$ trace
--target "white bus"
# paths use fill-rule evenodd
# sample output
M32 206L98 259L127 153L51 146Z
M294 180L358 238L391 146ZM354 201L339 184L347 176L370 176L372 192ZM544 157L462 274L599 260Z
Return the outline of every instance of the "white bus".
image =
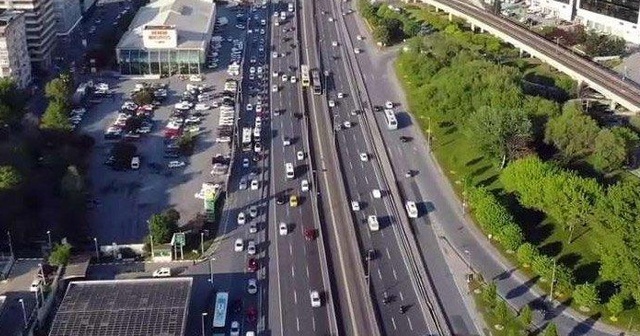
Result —
M303 87L307 87L310 86L310 77L309 68L308 66L303 64L302 66L301 64L301 79L302 85Z
M386 109L384 110L386 123L389 130L396 130L398 127L398 123L394 111L390 109Z
M228 300L229 295L228 292L219 292L216 296L214 311L213 324L213 328L225 328L226 323Z
M292 163L285 163L285 166L286 176L288 179L292 179L295 177L294 168Z
M242 151L246 152L251 150L252 148L252 130L250 127L246 127L242 129Z

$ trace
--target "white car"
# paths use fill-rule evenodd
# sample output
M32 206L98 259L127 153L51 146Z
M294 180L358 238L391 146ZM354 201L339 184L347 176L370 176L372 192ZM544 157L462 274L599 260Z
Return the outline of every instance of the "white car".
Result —
M360 153L360 160L364 162L367 162L369 159L369 157L367 153Z
M231 324L230 331L230 336L240 336L240 326L239 322L235 321L234 320Z
M254 218L257 217L258 213L258 210L256 206L254 205L250 207L249 213L250 217Z
M310 294L311 306L315 308L317 307L321 307L322 304L319 292L315 290L314 290L310 292Z
M245 168L248 168L250 164L250 162L249 158L243 158L242 162L242 166Z
M278 86L276 85L272 85L272 92L278 92Z
M295 76L291 76L290 78L290 82L294 84L297 83L297 78Z
M358 201L352 201L351 204L352 211L360 211L360 205Z
M405 205L408 215L409 218L418 218L418 210L415 202L411 201L407 201Z
M373 197L378 199L382 197L382 193L381 192L379 189L373 189L372 191L372 195Z
M211 107L209 105L201 103L195 105L195 109L196 111L200 111L209 110Z
M335 107L336 104L335 103L333 100L329 100L328 103L329 107Z
M291 145L291 142L290 138L286 137L284 137L283 140L283 146L287 146Z
M385 108L388 109L393 109L394 105L393 102L389 101L386 101L385 104Z
M257 233L258 229L257 228L257 224L255 223L251 223L249 226L249 232L250 234L254 234Z
M356 36L357 40L363 41L361 40L363 40L363 36L359 35Z
M288 234L288 228L286 223L282 222L279 225L279 235L283 236Z
M288 80L288 76L285 74L284 73L281 77L282 82L287 82Z
M259 182L255 179L251 181L251 190L258 190L259 186Z
M249 104L246 105L246 110L248 111L252 111L253 109L253 105L249 103Z
M358 48L354 48L354 52L357 54L361 53L362 51L362 50Z
M301 161L304 160L305 156L304 152L302 151L298 151L296 154L296 156L297 160Z
M336 41L332 41L332 45L333 47L337 47L338 46L338 42Z
M261 113L263 111L262 104L258 103L255 108L256 113Z
M329 22L333 22L335 20L331 17L329 17L328 20Z
M345 121L344 123L343 121L343 126L346 130L347 129L351 128L352 124L351 125L350 121Z
M304 193L305 192L309 191L309 184L308 180L304 179L301 182L301 189Z
M256 68L253 66L252 65L249 69L249 73L251 74L255 74L256 72Z
M185 166L187 164L183 161L170 161L168 164L168 168L177 168Z
M156 270L152 273L152 277L170 277L171 275L171 269L168 267L163 267Z
M238 225L244 225L246 222L246 218L244 213L243 212L239 212L241 213L238 213L237 220Z
M278 57L278 53L276 52L272 52L272 58L277 58Z
M240 238L239 238L235 240L234 247L234 251L237 252L242 252L244 249L244 243L242 239Z
M279 76L279 72L277 71L273 71L272 76L272 77L277 78Z
M344 98L344 93L340 92L338 92L337 97L341 99L342 98Z
M192 116L185 119L186 124L187 123L198 123L202 120L198 117Z
M256 294L257 292L257 280L255 279L249 279L247 285L247 292L250 294Z
M247 253L250 255L255 255L256 253L256 245L254 241L253 240L249 240L247 246Z
M254 152L258 153L261 152L262 148L260 143L256 143L254 146Z
M379 231L380 229L380 228L377 216L373 215L369 215L367 220L370 231Z

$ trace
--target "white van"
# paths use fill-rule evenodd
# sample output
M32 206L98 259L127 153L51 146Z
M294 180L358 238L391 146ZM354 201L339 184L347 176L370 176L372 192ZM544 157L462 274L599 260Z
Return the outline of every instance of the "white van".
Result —
M294 168L292 163L285 163L285 165L286 177L289 179L294 179L295 177L294 172Z
M140 168L140 157L138 156L134 156L131 160L131 169L132 169L136 170Z
M418 210L415 202L411 201L406 201L405 207L409 218L417 218L418 216Z
M369 215L371 216L368 216L368 220L367 220L370 231L374 231L372 232L379 231L380 228L377 216L373 215Z

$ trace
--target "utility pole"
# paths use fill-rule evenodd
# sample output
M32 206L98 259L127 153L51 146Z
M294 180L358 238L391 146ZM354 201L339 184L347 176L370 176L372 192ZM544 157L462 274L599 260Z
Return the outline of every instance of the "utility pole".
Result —
M209 281L213 286L213 261L215 260L212 256L209 260L209 269L210 277Z
M201 256L204 256L204 232L201 232Z
M24 301L21 297L19 300L18 300L21 305L23 314L24 326L26 329L27 325L27 316Z
M11 235L9 230L7 230L8 242L9 244L10 254L12 258L16 258L15 257L13 252L12 241Z

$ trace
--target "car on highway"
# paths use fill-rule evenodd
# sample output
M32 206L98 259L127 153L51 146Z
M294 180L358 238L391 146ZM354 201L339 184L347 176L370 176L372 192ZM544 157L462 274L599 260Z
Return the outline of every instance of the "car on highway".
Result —
M297 151L296 156L297 160L301 161L304 160L305 156L304 152L302 151Z
M254 234L258 232L258 228L256 223L250 223L249 228L249 232L250 234Z
M338 46L338 42L336 41L332 41L332 45L333 47L337 47Z
M307 228L303 231L305 239L305 240L310 241L314 240L317 234L315 228Z
M286 195L283 195L276 198L276 204L278 205L282 205L286 204L287 200L287 199Z
M418 218L418 210L415 202L411 201L406 201L405 206L409 218Z
M406 142L410 142L413 138L408 136L400 136L399 138L401 142L406 143Z
M291 139L288 137L283 137L283 146L287 146L291 145Z
M354 48L354 52L357 54L359 54L363 51L362 50L358 48Z
M304 179L301 182L301 188L302 192L308 192L309 190L309 184L308 180Z
M185 166L187 164L183 161L170 161L168 164L168 168L177 168Z
M362 40L364 39L362 35L358 35L356 36L357 40L363 41Z
M317 307L321 307L322 304L319 292L316 290L312 290L310 293L311 306L315 308Z
M250 272L256 272L258 268L258 263L256 259L254 258L250 258L247 262L247 270Z
M236 252L240 252L244 250L244 244L243 239L239 238L235 240L234 247L234 251Z
M231 323L230 332L230 336L240 336L240 325L238 321L234 321ZM238 25L235 26L238 27Z
M361 207L360 209L360 203L357 201L352 201L351 203L351 207L352 211L360 211Z
M256 245L254 241L253 240L249 240L247 244L247 253L250 255L255 255L256 253Z
M384 106L385 106L386 109L393 109L394 107L394 103L390 101L386 101Z
M254 146L254 152L259 153L263 150L262 149L261 143L257 142Z
M256 294L257 292L257 280L252 278L253 279L249 279L247 283L247 292L250 294Z
M360 160L364 162L367 162L369 159L369 155L366 153L360 153Z
M348 129L352 127L352 125L350 121L344 121L343 123L343 127L346 129Z
M331 100L329 100L328 103L329 107L334 107L336 106L335 101Z
M272 84L272 92L278 92L278 86L274 84L273 86Z
M288 227L286 223L282 222L279 225L279 235L283 236L288 234Z
M373 215L369 215L367 219L368 226L371 232L372 231L379 231L380 228L377 216Z
M288 76L285 74L284 73L281 77L281 81L283 82L287 82L288 80Z
M297 207L298 205L298 197L295 195L291 195L289 198L289 203L290 207Z
M255 179L251 181L251 190L258 190L259 188L259 182Z
M342 92L338 92L337 95L337 97L341 99L344 98L344 93Z
M247 180L244 178L243 177L239 183L239 190L245 190L247 187Z
M253 205L252 205L249 210L249 215L253 218L257 217L258 213L258 211L257 206Z
M377 189L373 189L372 192L373 199L374 198L378 199L382 197L382 195L381 190Z
M237 221L238 225L244 225L246 222L246 218L244 212L239 212L237 216Z
M163 267L158 269L157 269L152 273L152 277L169 277L172 275L171 272L171 268L167 267Z
M250 162L249 158L243 158L242 163L242 165L244 168L248 168L250 166Z

